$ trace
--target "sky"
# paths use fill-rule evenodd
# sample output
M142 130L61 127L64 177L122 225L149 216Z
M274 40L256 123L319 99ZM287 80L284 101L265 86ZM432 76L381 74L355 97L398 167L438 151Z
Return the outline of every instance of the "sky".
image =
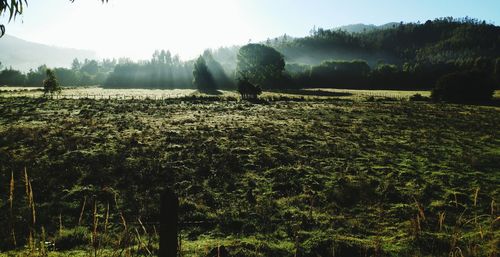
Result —
M51 45L81 49L94 50L100 58L115 57L129 57L133 59L149 59L155 49L165 49L181 56L184 60L196 57L206 49L257 42L285 34L293 36L306 36L313 27L332 28L344 25L360 23L380 25L390 22L414 22L448 16L459 17L469 16L500 25L500 0L326 0L111 0L106 4L102 4L100 0L76 0L73 4L68 0L28 0L28 5L23 14L14 21L7 23L7 17L0 17L0 23L7 24L7 34L31 41Z

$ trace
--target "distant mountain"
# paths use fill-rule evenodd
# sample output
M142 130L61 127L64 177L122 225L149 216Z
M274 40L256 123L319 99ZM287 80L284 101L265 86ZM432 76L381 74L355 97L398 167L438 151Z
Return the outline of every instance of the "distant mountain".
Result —
M364 24L360 23L358 24L354 24L337 27L335 29L344 31L352 33L357 33L370 32L376 30L390 29L398 27L400 23L393 22L385 24L379 26L371 24Z
M7 35L4 35L0 40L0 61L3 66L10 67L23 71L27 71L32 68L34 69L39 66L45 64L50 67L67 67L71 66L72 60L75 58L82 60L86 58L91 59L97 57L94 51L82 50L52 46L31 42Z

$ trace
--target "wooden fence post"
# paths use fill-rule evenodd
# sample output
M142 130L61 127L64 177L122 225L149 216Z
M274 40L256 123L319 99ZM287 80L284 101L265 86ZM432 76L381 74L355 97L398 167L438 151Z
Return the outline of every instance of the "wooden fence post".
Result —
M161 197L160 216L160 236L159 253L159 257L177 257L178 237L178 210L179 204L178 199L174 192L171 189L167 188L163 193Z

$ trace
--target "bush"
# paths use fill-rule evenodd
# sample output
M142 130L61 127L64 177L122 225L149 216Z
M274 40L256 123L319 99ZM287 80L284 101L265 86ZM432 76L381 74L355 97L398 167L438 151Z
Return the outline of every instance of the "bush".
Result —
M61 90L60 86L57 80L53 71L49 69L47 69L46 72L47 79L43 80L44 94L52 94L60 92Z
M411 96L410 96L409 100L412 101L428 101L429 99L429 97L422 96L422 95L418 93L416 94L415 94Z
M491 78L479 72L466 71L468 72L458 72L449 74L442 77L438 80L431 96L434 101L444 101L458 103L472 103L483 102L491 100L494 92L494 84Z
M55 247L59 250L69 250L73 249L90 244L90 236L87 229L84 227L77 227L72 229L66 229L62 230L61 234L55 238Z

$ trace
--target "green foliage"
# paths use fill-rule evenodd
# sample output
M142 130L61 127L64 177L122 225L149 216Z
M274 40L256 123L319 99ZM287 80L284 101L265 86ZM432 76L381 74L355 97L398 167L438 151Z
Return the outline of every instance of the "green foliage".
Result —
M103 232L107 203L110 207L108 236L101 247L125 249L128 239L135 239L138 230L145 244L151 239L155 245L154 227L159 217L158 203L160 193L168 180L180 197L183 245L186 255L200 256L219 245L225 245L230 253L245 256L293 256L295 249L313 256L336 251L336 255L368 253L397 256L448 256L451 245L463 249L465 255L489 256L498 233L492 223L498 215L498 141L500 117L496 108L403 101L367 101L326 97L296 101L288 96L260 104L222 100L218 97L173 99L164 101L142 100L44 100L25 98L0 98L0 177L0 210L8 214L8 181L13 170L16 183L14 199L14 222L20 250L28 237L26 226L29 220L22 174L25 166L30 176L37 209L37 233L44 224L49 238L57 237L58 216L62 214L64 228L76 227L86 198L81 224L89 230L95 201L99 218L99 233ZM1 246L12 245L10 229L2 229L0 235ZM124 233L121 218L122 213L133 235L117 242ZM11 228L9 219L0 219L0 228ZM137 220L139 216L150 236L145 235ZM440 227L439 218L444 211L445 218ZM134 248L143 247L133 240Z
M51 94L59 93L61 90L61 88L58 82L54 73L51 69L47 69L46 72L46 78L43 82L43 88L44 94L48 94L53 95Z
M79 248L88 246L91 240L91 236L87 228L83 227L77 227L70 229L63 229L62 231L58 231L57 235L54 239L54 243L57 249L62 251L71 250Z
M196 60L196 61L194 65L193 74L193 83L200 92L205 92L212 93L217 91L217 86L212 75L207 66L205 59L201 56Z
M459 103L475 103L486 102L492 99L494 91L494 83L489 77L479 72L459 72L446 75L439 79L431 95L432 99L436 101L445 101Z
M97 61L93 60L88 60L86 59L80 69L81 72L84 72L90 75L96 75L99 71L99 65Z
M17 16L22 14L24 6L28 6L27 0L1 0L0 3L0 15L2 16L6 13L8 13L8 20L9 22ZM0 25L0 37L2 37L5 33L5 27L2 23L2 25Z
M12 69L4 69L4 70L0 72L0 85L20 86L25 84L26 76L20 72L16 70Z
M76 58L75 58L72 63L71 68L74 71L78 71L80 70L82 65L78 59Z
M371 71L370 78L370 88L374 89L387 88L393 88L398 86L398 83L401 83L403 80L399 69L396 65L384 64L380 64Z
M103 59L101 63L94 60L86 60L83 67L77 69L79 61L76 58L73 62L73 69L61 68L54 68L52 71L57 78L60 85L69 87L80 86L98 85L103 83L107 76L108 72L113 69L116 64L116 61ZM25 75L18 70L10 69L0 72L0 85L19 86L26 86L37 87L41 86L46 75L47 65L41 65L36 70L30 69Z
M428 21L424 24L416 23L404 23L388 28L375 30L359 33L350 33L340 30L314 29L309 37L283 41L278 41L272 45L286 56L288 61L297 62L302 59L320 61L334 58L350 60L355 59L366 59L372 66L381 58L390 63L401 64L405 62L425 62L436 63L459 59L474 59L478 57L495 57L500 56L500 48L497 43L500 28L491 24L471 18L455 19L450 17Z
M327 86L350 87L362 87L368 76L370 71L370 68L366 62L361 60L347 61L337 61L331 60L322 62L320 65L312 67L310 77L310 86L320 86L324 87Z
M129 60L120 60L118 64L110 72L103 85L106 88L154 88L171 89L176 88L189 89L193 89L193 71L194 61L182 62L178 56L172 56L168 50L167 52L163 51L156 51L150 61L139 63L135 63Z
M416 94L415 94L411 96L410 96L409 100L412 101L427 101L431 99L428 97L422 96L422 95L418 93Z
M248 44L248 45L241 47L237 56L237 72L240 77L245 77L250 82L263 88L269 88L278 87L283 78L283 72L285 67L285 63L283 55L271 47L259 44Z
M217 85L218 88L223 89L231 89L231 90L235 88L235 84L233 79L228 76L221 63L214 58L213 53L215 52L208 50L207 50L203 53L203 57L206 62L209 71L212 75L214 80Z

